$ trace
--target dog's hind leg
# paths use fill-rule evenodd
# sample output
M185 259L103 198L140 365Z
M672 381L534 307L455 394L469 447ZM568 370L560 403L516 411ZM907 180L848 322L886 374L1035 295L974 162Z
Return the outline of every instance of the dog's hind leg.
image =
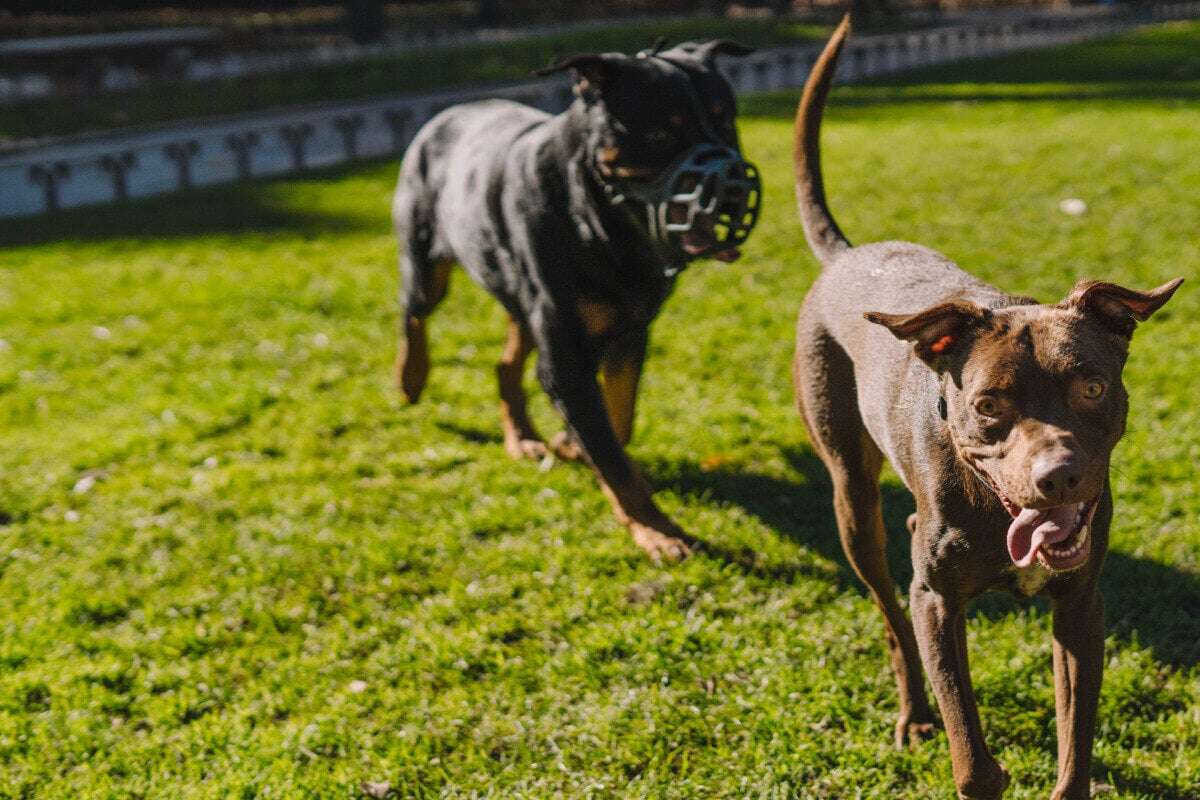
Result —
M410 403L416 403L426 383L430 367L430 363L425 320L446 295L452 263L451 259L434 257L431 253L433 226L423 209L412 204L405 195L397 207L397 231L399 239L403 314L401 324L399 348L395 371L396 383Z
M416 403L426 383L430 367L430 362L425 320L446 294L452 263L448 260L440 260L420 267L411 266L401 271L405 273L405 306L400 335L400 341L395 371L397 384L410 403Z
M836 520L841 541L849 562L884 615L892 668L899 688L900 711L895 730L896 747L904 747L933 733L936 722L925 692L920 656L911 622L900 605L886 558L879 478L883 457L864 426L855 399L856 393L852 365L847 355L827 336L818 333L799 336L795 374L797 399L817 450L832 479Z
M529 330L525 325L510 318L506 340L500 361L496 368L501 406L501 418L506 452L513 458L525 458L540 459L547 455L547 447L536 431L528 416L526 404L527 398L522 382L525 360L536 347Z
M415 403L424 389L430 368L430 362L426 330L426 319L446 295L453 260L443 244L438 243L437 221L431 202L432 197L425 170L425 156L419 147L415 147L403 164L393 210L393 217L399 248L402 314L398 354L395 367L395 382L410 403Z

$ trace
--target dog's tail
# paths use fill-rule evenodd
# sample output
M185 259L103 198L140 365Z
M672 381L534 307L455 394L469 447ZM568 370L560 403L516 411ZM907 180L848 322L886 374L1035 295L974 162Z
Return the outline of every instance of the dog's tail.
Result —
M800 216L808 243L822 265L827 265L837 254L851 246L833 218L827 206L821 173L819 141L821 119L831 83L835 73L838 59L850 29L850 16L847 12L815 63L807 80L797 111L794 127L794 162L796 194Z

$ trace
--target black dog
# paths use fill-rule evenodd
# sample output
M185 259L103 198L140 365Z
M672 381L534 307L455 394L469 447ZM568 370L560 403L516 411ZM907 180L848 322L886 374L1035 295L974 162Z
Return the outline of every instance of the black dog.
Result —
M690 552L679 528L660 511L623 449L632 432L635 397L651 323L687 262L707 255L731 262L756 221L761 192L756 169L741 158L735 126L735 102L731 88L713 66L717 54L742 55L750 51L734 43L716 41L641 52L635 57L612 53L575 55L543 71L575 70L577 100L557 117L510 101L484 101L449 108L422 127L404 159L394 205L405 305L396 380L410 402L418 400L430 369L424 320L444 296L452 263L457 263L504 305L511 319L503 356L497 368L506 451L514 457L542 458L550 449L563 458L583 457L594 467L618 517L652 558L681 558ZM523 362L533 349L540 351L537 378L566 421L567 431L547 448L528 420L522 382Z

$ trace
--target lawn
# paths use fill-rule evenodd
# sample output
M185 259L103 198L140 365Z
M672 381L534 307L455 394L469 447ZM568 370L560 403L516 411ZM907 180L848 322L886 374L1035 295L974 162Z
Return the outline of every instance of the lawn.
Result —
M944 736L903 754L890 749L896 702L880 617L845 564L833 528L828 482L793 409L788 375L794 316L817 267L803 244L792 206L788 157L793 92L744 101L744 146L764 170L765 217L737 265L698 264L685 274L656 327L632 450L669 511L708 548L680 566L653 567L617 525L585 468L509 462L500 444L493 369L505 323L498 306L460 275L431 324L435 366L423 403L407 408L390 385L398 286L387 216L396 163L202 192L0 227L0 522L0 796L60 798L346 798L391 787L392 796L951 798L953 786ZM906 238L937 247L989 281L1053 302L1085 275L1151 288L1200 264L1198 24L1170 26L1108 42L910 75L907 82L836 90L824 136L831 203L853 241ZM1102 587L1108 607L1108 660L1093 774L1113 798L1200 798L1200 406L1200 288L1191 283L1135 336L1126 376L1133 410L1112 472L1118 508ZM989 742L1015 778L1011 798L1045 798L1055 777L1051 643L1046 605L993 595L976 604L969 623L973 672ZM913 503L894 475L884 484L893 568L906 584L904 519ZM1171 47L1190 68L1138 71ZM558 427L540 393L533 410L545 433ZM1064 197L1088 203L1082 217L1058 211Z

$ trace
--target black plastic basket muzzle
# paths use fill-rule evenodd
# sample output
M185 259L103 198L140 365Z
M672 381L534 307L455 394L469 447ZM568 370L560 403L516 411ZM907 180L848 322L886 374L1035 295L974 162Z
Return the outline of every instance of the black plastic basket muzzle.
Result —
M630 183L621 187L622 194L640 201L648 207L647 221L650 235L659 241L670 242L672 235L683 237L690 233L699 233L709 244L702 250L688 249L688 258L698 258L738 246L746 240L756 223L761 205L762 188L758 169L732 148L723 145L699 144L692 147L650 181Z

